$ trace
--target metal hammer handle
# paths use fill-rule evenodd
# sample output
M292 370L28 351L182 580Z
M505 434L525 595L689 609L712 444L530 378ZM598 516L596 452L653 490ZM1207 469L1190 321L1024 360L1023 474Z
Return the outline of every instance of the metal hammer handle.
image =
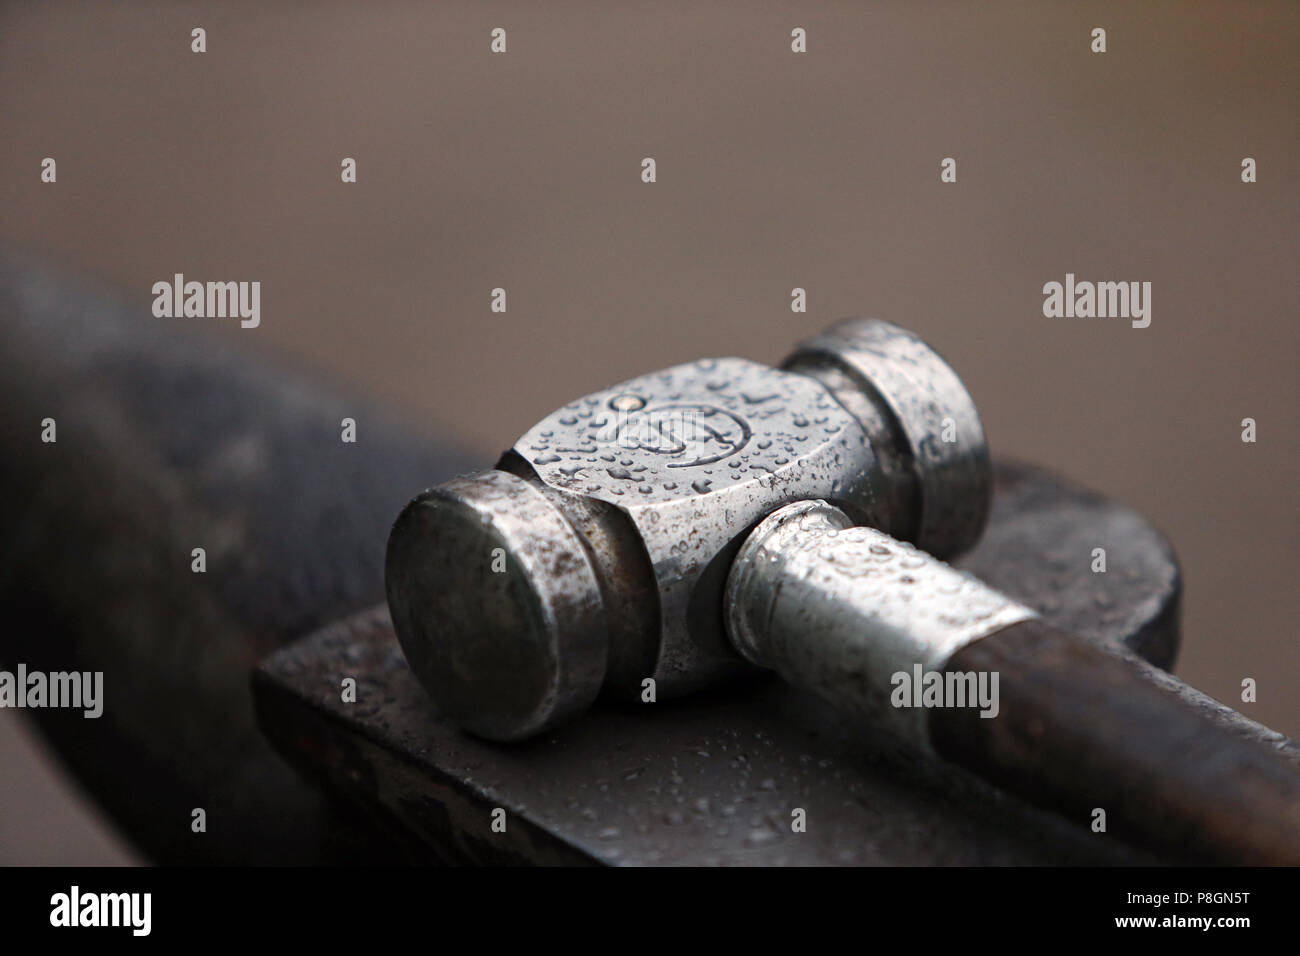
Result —
M1135 657L1049 627L1030 609L925 553L871 528L853 527L845 513L821 500L787 504L758 525L739 551L728 578L726 609L729 639L742 656L848 709L875 728L893 729L918 747L966 768L1011 792L1086 824L1179 861L1227 864L1300 865L1300 770L1289 757L1211 721L1146 672L1155 668Z

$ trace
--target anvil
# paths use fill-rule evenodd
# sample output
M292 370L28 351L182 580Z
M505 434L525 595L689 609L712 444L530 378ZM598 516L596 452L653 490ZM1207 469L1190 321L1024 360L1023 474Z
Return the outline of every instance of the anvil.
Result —
M0 590L12 625L3 636L4 661L42 670L104 672L104 715L96 721L60 709L31 712L72 771L146 853L165 862L464 861L639 863L1144 863L1152 858L1041 812L952 767L896 759L838 721L819 701L760 674L647 711L609 702L535 740L508 746L485 744L445 721L406 667L383 608L382 549L394 515L413 490L485 464L449 443L402 424L391 414L225 342L149 322L147 301L124 305L118 295L9 253L0 258L0 442L8 462L0 472ZM1075 634L1117 641L1161 667L1172 666L1178 643L1179 570L1170 545L1139 514L1034 467L1000 461L988 531L958 564ZM1295 744L1169 678L1170 686L1223 723L1300 760ZM1097 547L1125 556L1125 573L1095 574L1072 557ZM201 842L179 823L198 805L215 824ZM795 840L788 825L790 806L806 809L811 826ZM58 444L41 446L38 425L47 416L59 421ZM357 446L339 442L339 422L347 416L360 424ZM207 547L207 573L191 572L190 549ZM503 834L484 825L498 807L512 821ZM341 692L346 679L355 681L354 703Z

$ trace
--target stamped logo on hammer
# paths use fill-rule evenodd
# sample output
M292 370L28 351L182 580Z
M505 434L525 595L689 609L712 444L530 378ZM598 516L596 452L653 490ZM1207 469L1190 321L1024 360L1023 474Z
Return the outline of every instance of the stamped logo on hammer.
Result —
M637 404L639 396L618 396L612 405L619 413L618 418L596 434L599 441L616 442L622 448L643 451L679 460L667 462L669 468L691 467L716 463L739 452L751 439L752 431L745 419L724 409L704 404L671 404L648 410Z

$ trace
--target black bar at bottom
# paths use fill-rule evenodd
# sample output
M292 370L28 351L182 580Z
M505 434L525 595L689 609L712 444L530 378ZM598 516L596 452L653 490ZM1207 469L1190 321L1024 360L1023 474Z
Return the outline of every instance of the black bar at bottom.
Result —
M836 921L863 944L885 932L901 942L930 943L946 939L993 942L1089 937L1182 937L1193 934L1231 944L1247 933L1281 933L1294 922L1290 904L1296 873L1286 869L911 869L841 870L571 869L545 874L526 868L488 870L236 868L118 869L0 869L0 919L6 942L38 938L86 943L151 939L170 943L275 942L283 935L297 945L324 942L334 951L350 943L388 948L398 939L422 940L433 950L484 943L498 949L512 931L531 945L593 945L599 924L668 941L711 927L731 942L779 926L812 942L825 939ZM77 924L118 920L119 926L71 926L75 886Z

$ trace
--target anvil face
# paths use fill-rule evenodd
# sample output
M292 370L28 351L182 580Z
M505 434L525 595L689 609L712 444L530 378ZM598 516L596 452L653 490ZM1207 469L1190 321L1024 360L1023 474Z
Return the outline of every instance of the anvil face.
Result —
M883 481L878 461L862 426L814 379L737 358L696 361L630 380L568 404L537 424L517 441L513 452L529 463L543 483L561 494L603 501L624 514L635 527L652 567L659 601L659 644L653 675L661 691L687 690L706 682L737 662L723 632L722 586L730 560L747 530L769 513L789 501L820 497L838 503L853 515L865 514Z

